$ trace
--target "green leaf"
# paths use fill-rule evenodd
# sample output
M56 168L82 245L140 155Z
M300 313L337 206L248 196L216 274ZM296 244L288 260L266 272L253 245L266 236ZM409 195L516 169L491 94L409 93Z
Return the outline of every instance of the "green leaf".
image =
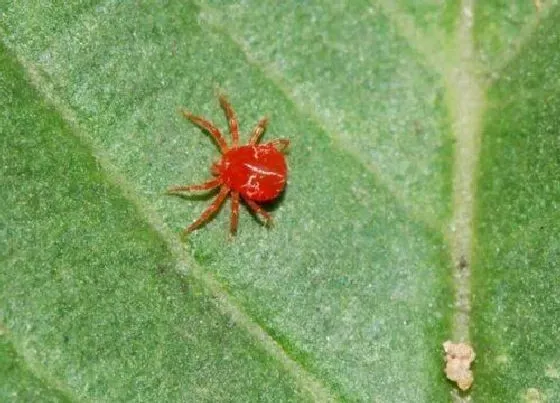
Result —
M560 329L560 295L558 291L560 274L560 65L558 25L560 21L560 10L557 6L547 19L543 20L521 51L499 73L499 77L488 91L488 106L481 148L477 210L473 312L475 340L480 347L478 369L479 387L476 394L480 401L487 401L493 396L501 396L504 402L537 396L531 401L556 401L560 399L560 351L558 344Z
M557 2L483 2L397 1L332 3L254 2L0 2L1 197L0 336L0 400L217 401L444 401L471 398L476 401L559 400L560 358L557 342L560 299L554 289L560 274L560 136L560 68ZM168 185L198 183L210 178L209 167L219 153L206 135L176 113L181 105L227 128L215 95L225 91L239 117L243 141L261 116L270 117L266 139L289 137L289 186L279 201L268 207L277 224L269 231L243 209L237 238L228 240L229 205L203 228L182 239L179 233L211 203L208 197L172 197L164 194ZM473 392L459 392L445 377L442 344L447 339L472 343L476 353Z

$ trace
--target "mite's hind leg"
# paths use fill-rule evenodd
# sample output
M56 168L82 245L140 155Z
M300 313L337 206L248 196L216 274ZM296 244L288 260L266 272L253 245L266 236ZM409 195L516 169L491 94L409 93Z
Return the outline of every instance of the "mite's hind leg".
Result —
M231 210L230 229L230 233L233 237L236 234L238 225L239 213L239 192L235 191L231 193Z
M249 199L245 198L242 199L247 203L247 204L251 210L252 210L263 218L266 226L272 226L273 224L273 220L271 215L255 202Z
M223 203L227 196L230 190L227 186L223 185L222 186L218 195L207 209L203 211L199 218L184 230L184 234L188 234L202 225L206 222L218 211L220 207Z

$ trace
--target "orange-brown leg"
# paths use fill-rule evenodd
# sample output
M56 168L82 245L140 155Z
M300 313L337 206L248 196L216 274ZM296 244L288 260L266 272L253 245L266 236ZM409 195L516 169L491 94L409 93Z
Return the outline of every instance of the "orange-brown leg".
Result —
M232 146L235 147L238 145L239 137L238 125L238 121L235 113L233 109L228 101L222 94L219 98L219 101L222 108L223 109L227 119L230 132L232 139Z
M219 209L223 203L227 196L230 190L227 186L223 185L222 186L218 195L207 209L203 211L199 218L184 230L184 234L191 232L199 227L209 220Z
M267 226L272 226L273 222L272 216L268 213L255 202L249 199L245 198L242 199L247 203L247 204L256 214L260 214L264 219Z
M289 139L275 139L265 144L270 144L274 146L278 151L282 152L288 147L290 143Z
M265 131L268 122L267 118L262 118L257 124L255 128L254 128L250 138L249 143L250 145L254 145L258 143L260 138Z
M183 108L181 111L184 117L190 120L194 124L199 127L209 132L212 137L218 145L222 154L225 154L228 150L228 146L220 132L219 129L214 126L213 123L201 117L194 115L187 110Z
M185 192L196 191L200 191L213 189L221 185L221 179L217 178L208 181L202 184L191 185L181 186L173 186L168 188L167 192L170 193Z
M233 191L231 194L231 212L230 229L230 233L232 236L236 234L237 230L239 215L239 192Z

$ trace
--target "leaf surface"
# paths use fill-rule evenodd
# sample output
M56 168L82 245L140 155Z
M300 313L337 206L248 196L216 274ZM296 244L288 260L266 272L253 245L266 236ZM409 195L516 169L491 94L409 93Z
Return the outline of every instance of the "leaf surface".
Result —
M44 2L30 4L0 3L2 44L0 65L2 164L2 259L0 305L2 400L17 400L36 394L48 400L273 401L442 401L465 398L444 378L442 344L447 339L471 340L477 353L473 399L507 401L535 396L554 401L560 395L556 319L560 303L553 290L559 274L559 70L557 25L560 15L555 1L535 9L520 1L490 6L481 2L350 2L346 4L241 2ZM243 209L237 239L228 241L229 204L206 226L182 241L179 232L205 209L213 196L182 198L164 195L168 185L198 183L210 178L209 167L219 154L207 136L176 113L181 106L210 119L226 133L226 122L217 104L217 92L226 92L239 118L243 141L263 114L271 119L264 139L289 138L289 185L281 199L269 207L277 225L269 231Z

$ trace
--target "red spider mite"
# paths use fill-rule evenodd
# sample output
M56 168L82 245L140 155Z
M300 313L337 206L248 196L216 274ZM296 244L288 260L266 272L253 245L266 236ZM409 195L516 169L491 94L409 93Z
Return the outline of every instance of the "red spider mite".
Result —
M277 139L259 145L259 141L267 126L267 119L262 117L253 130L247 145L238 145L239 139L238 123L236 115L232 107L224 96L220 96L219 101L227 119L230 133L232 138L232 144L228 146L219 129L211 121L195 115L182 108L182 114L194 124L209 133L218 146L222 155L220 160L211 166L211 172L214 178L201 184L181 186L173 186L168 189L168 193L175 194L183 192L204 191L220 187L218 195L207 209L203 211L199 218L184 230L185 234L189 233L209 221L218 210L231 192L231 207L230 234L235 235L238 223L240 198L247 204L249 208L262 217L267 225L272 224L272 217L256 202L266 202L276 199L282 192L285 186L287 177L287 165L283 152L289 145L289 139Z

